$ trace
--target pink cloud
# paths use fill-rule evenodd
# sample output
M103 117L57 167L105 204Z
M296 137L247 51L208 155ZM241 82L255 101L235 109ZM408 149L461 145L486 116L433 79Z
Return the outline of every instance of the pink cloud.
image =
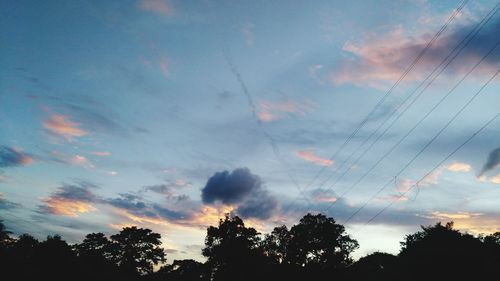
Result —
M159 66L162 73L165 78L168 78L169 74L169 65L166 57L164 56L162 56L160 57Z
M52 114L48 119L43 122L43 127L51 133L62 137L69 141L76 137L80 137L84 136L89 133L79 128L80 124L71 121L68 116L56 114Z
M315 154L314 151L308 150L303 150L301 151L297 151L296 154L298 157L306 161L322 166L329 166L333 165L334 161L330 159L324 158L321 157Z
M156 13L163 16L172 16L174 12L174 10L172 6L166 1L162 0L142 0L140 1L139 2L139 8L143 10L151 12Z
M253 32L253 28L256 26L252 23L246 23L240 30L245 40L246 45L250 46L254 44L255 37Z
M263 101L259 103L259 107L258 111L257 116L260 121L266 122L270 122L278 120L285 118L287 114L300 115L304 115L310 110L311 106L309 102L307 102L300 104L294 101L289 100L284 102L277 102Z
M65 155L56 151L51 151L51 155L55 161L60 163L83 167L88 169L92 169L96 167L86 158L87 157L80 155L76 154L78 155L71 156Z
M412 36L400 26L385 34L371 34L366 38L355 42L349 41L344 44L343 49L347 54L336 69L330 72L329 79L335 84L351 84L385 89L397 81L413 60L426 46L433 34L422 32ZM405 76L405 81L416 81L421 79L440 63L470 31L473 23L469 22L467 24L457 25L455 28L451 27L430 46L413 69ZM482 35L475 38L474 46L463 49L460 53L460 63L453 62L446 69L445 75L461 74L467 72L471 66L477 62L496 41L498 31L493 23L483 29ZM479 75L496 70L500 57L492 55L485 59L475 74Z

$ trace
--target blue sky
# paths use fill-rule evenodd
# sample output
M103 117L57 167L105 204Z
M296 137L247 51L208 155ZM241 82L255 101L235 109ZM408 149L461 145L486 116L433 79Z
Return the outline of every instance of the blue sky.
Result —
M345 226L361 245L357 257L376 250L396 253L403 237L423 224L454 220L457 227L476 234L499 231L500 223L500 158L498 134L500 120L494 120L451 158L432 170L444 158L495 115L500 108L499 81L495 74L500 66L499 34L500 14L495 13L495 1L468 1L458 12L460 1L206 1L141 0L137 1L3 1L0 12L0 103L0 207L5 224L15 233L29 232L40 237L57 232L73 243L89 232L111 233L132 224L151 228L163 234L169 261L179 258L202 259L200 253L207 225L214 225L225 212L233 212L263 233L280 224L294 225L305 212L326 211L341 224L361 208ZM342 145L450 17L451 21L404 79L395 87L347 145ZM455 120L426 148L426 144L459 112ZM390 203L390 207L368 225L364 223ZM398 176L398 172L424 147L424 151ZM466 103L485 84L484 89L465 107ZM376 164L394 145L394 150ZM440 62L447 66L440 71Z

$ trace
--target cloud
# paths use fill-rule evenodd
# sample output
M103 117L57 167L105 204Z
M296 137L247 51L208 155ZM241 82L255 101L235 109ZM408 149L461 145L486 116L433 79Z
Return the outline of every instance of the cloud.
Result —
M316 81L320 84L322 84L324 83L322 79L319 77L318 72L320 72L324 67L324 66L320 64L316 64L314 65L309 67L308 70L309 74L312 79Z
M453 212L448 212L434 211L426 215L421 216L431 220L446 221L453 221L456 228L478 235L479 234L488 234L500 231L500 227L497 226L500 225L500 215L496 213L484 213L463 211Z
M218 202L227 205L236 206L235 212L246 218L252 218L266 219L270 217L278 204L276 199L268 193L264 187L261 179L256 175L252 174L248 168L241 168L231 171L233 172L225 171L216 173L209 178L205 186L202 190L202 199L203 203L212 205Z
M51 133L60 136L69 141L76 137L80 137L84 136L89 133L79 128L80 124L71 121L68 116L56 114L53 114L47 119L43 123L43 127Z
M296 151L296 155L300 158L306 161L322 166L330 166L334 164L334 161L330 159L319 157L321 156L316 155L314 151L310 150L302 150L300 151Z
M424 49L429 39L433 35L424 33L414 37L406 35L403 27L399 26L385 35L376 34L359 42L346 42L342 49L349 55L340 63L340 67L331 72L330 77L335 84L344 84L349 83L361 86L368 85L372 87L383 88L397 80L410 63L413 58ZM476 25L475 21L470 23L459 25L448 34L440 37L426 52L414 70L408 73L405 79L410 82L420 79L425 70L432 69L450 53L455 47L472 29ZM460 63L451 63L447 69L447 73L452 74L467 72L470 65L477 62L497 40L500 35L500 20L496 19L496 21L485 26L460 54ZM483 63L479 71L489 71L497 69L497 64L500 60L500 55L490 55Z
M10 167L23 166L31 164L33 162L33 158L28 154L25 153L19 149L5 146L0 146L0 168L6 168Z
M333 190L329 189L323 189L319 188L310 191L310 196L315 202L324 203L331 203L335 202L339 199L338 198L336 194Z
M246 45L250 46L254 44L255 36L253 30L255 26L253 23L247 23L243 25L243 26L240 30L245 40Z
M500 174L499 174L495 176L491 178L490 177L490 181L491 183L500 184Z
M92 155L103 157L111 156L111 152L105 151L93 151L89 153Z
M499 147L490 152L489 154L486 162L478 175L479 178L487 172L494 169L500 165L500 147Z
M136 219L141 218L145 220L153 220L157 222L161 221L168 222L175 221L189 217L189 213L172 210L155 203L148 203L139 195L128 193L120 193L118 198L114 198L103 200L108 204L114 207L122 210L127 217Z
M96 186L84 181L80 181L74 184L64 184L56 189L57 190L48 197L42 200L44 204L38 206L38 212L42 214L50 214L62 216L76 217L81 214L98 210L92 205L99 202L100 200L91 190L92 188L96 188Z
M468 163L454 162L446 167L447 169L448 170L454 172L469 172L471 169L471 165L467 164Z
M85 157L81 155L74 155L70 160L71 164L78 166L81 166L87 168L94 168L94 165Z
M294 101L289 100L282 102L277 102L263 101L259 103L259 108L257 113L257 117L260 121L265 122L270 122L278 120L285 118L288 114L299 115L305 115L311 108L310 102L298 103Z
M138 4L139 8L143 10L159 14L159 15L168 17L173 15L174 11L173 7L167 1L163 0L140 0Z
M149 191L164 195L165 195L167 199L173 199L177 201L177 202L182 201L183 201L189 198L188 196L183 194L179 195L178 190L182 188L186 188L191 186L191 184L186 182L181 179L177 179L174 181L172 181L166 184L160 184L142 187L144 191Z
M160 69L162 73L165 78L168 78L170 73L169 66L168 62L166 57L162 55L160 58L159 65Z
M143 202L139 200L143 199L140 196L132 194L126 193L122 193L118 195L120 197L108 199L105 201L112 206L119 208L128 210L134 212L138 212L146 209L146 204Z
M0 210L5 210L17 208L21 207L21 204L12 202L4 198L4 196L1 192L0 194Z
M68 156L56 151L50 151L50 156L52 160L59 163L66 164L74 166L78 166L83 167L87 169L94 169L95 167L90 161L89 159L84 156L80 155Z

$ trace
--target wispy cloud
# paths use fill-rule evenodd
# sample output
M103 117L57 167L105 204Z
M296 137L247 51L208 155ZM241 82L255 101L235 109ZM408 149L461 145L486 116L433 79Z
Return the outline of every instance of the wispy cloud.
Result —
M166 56L163 55L160 57L159 66L163 76L166 78L168 78L170 73L169 66L169 64L167 60Z
M93 164L89 159L82 155L77 154L72 156L65 155L61 153L56 151L52 151L51 153L50 151L50 157L51 157L53 161L64 164L68 164L70 165L83 167L88 169L92 169L96 167Z
M168 1L164 0L140 0L138 4L139 8L143 10L151 12L164 16L168 17L173 15L174 11L173 7L172 6Z
M107 151L93 151L89 153L92 155L103 157L111 156L111 152Z
M43 127L51 133L58 136L62 137L68 141L72 140L76 137L81 137L86 135L89 133L79 127L81 124L74 122L70 120L69 116L62 115L58 114L53 114L47 119L43 123Z
M397 80L409 64L411 59L424 49L431 34L424 33L414 36L409 35L402 27L399 26L384 35L372 34L367 38L358 42L346 42L342 49L349 55L340 63L340 67L331 72L330 79L336 84L342 84L349 83L362 86L367 85L378 88L384 88ZM405 81L412 81L420 79L427 70L433 68L453 50L458 43L471 31L476 22L459 25L446 35L439 38L426 52L415 69L408 73ZM498 18L497 22L486 25L481 31L460 54L460 63L451 63L447 69L447 73L455 74L468 71L468 66L478 61L497 40L498 36ZM478 72L496 70L500 56L494 55L486 58Z
M21 207L21 204L9 201L10 200L5 199L3 194L1 192L0 195L0 210L4 210L17 208Z
M44 214L50 214L63 216L76 217L81 214L98 210L93 204L99 201L98 197L90 190L96 186L82 181L75 184L64 184L56 189L57 190L48 197L42 200L43 204L38 207L38 212Z
M33 162L33 158L28 154L24 152L17 148L4 146L0 146L0 168L5 168L19 166L23 166L31 164Z
M278 120L285 118L288 114L297 115L304 115L311 110L311 106L310 102L299 103L291 100L287 100L289 101L279 102L263 101L259 103L259 106L257 114L258 119L263 122L270 122Z
M500 227L498 227L500 220L500 215L493 213L483 213L466 211L450 212L433 211L426 215L421 216L431 220L446 221L453 221L456 228L470 232L474 234L488 234L500 231Z
M243 25L243 26L240 30L245 40L246 45L250 46L254 44L255 36L253 30L255 26L253 23L247 23Z
M315 164L321 166L330 166L334 164L334 161L330 159L321 157L315 154L316 153L312 150L303 150L299 151L295 151L295 155L304 160Z
M471 170L471 165L467 164L468 163L454 162L446 167L447 169L448 170L454 172L470 172Z
M489 153L488 157L481 170L478 176L479 177L483 176L485 173L494 169L499 166L500 166L500 147L493 150Z

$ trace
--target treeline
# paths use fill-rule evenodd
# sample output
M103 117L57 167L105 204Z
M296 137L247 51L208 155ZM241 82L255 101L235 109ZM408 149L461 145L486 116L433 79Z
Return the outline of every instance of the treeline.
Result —
M500 232L485 236L475 236L453 229L453 223L441 224L425 227L420 231L405 237L398 255L376 252L353 262L352 252L359 247L358 242L349 236L342 225L336 223L334 219L321 215L307 214L295 225L289 229L285 226L276 227L272 232L263 236L253 228L247 227L239 217L226 216L218 226L209 226L202 254L208 259L205 263L189 260L176 260L171 264L163 265L156 272L152 269L165 263L166 255L161 246L161 235L150 230L134 227L126 227L116 234L108 237L102 233L90 233L80 244L68 245L59 235L49 236L41 242L26 233L14 239L4 225L0 222L0 263L2 280L142 280L146 281L175 280L214 280L218 281L235 280L336 280L479 280L483 278L498 280L500 273Z

